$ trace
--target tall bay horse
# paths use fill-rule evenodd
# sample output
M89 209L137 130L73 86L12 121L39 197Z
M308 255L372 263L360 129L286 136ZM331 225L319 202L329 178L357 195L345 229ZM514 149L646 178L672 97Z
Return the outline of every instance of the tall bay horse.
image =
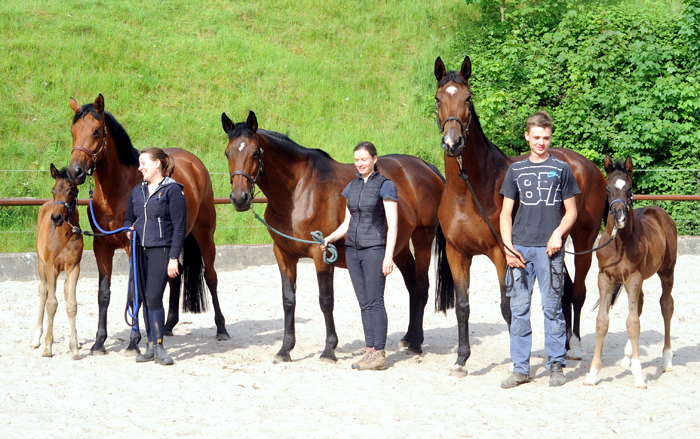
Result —
M504 284L504 275L507 265L503 246L496 235L500 231L499 216L502 205L502 197L499 192L509 165L528 156L508 157L487 139L475 112L468 81L471 74L471 61L466 56L459 71L447 72L441 58L436 59L434 70L438 85L436 95L437 122L442 135L446 180L446 186L441 199L438 216L447 241L447 264L438 260L438 280L437 307L444 311L455 304L455 288L459 339L458 357L451 369L452 375L463 376L467 375L466 362L470 355L469 332L468 322L470 309L469 304L470 269L473 255L486 255L496 266L500 284L502 314L510 329L510 303ZM576 152L560 148L552 148L548 152L570 165L582 193L576 197L578 217L570 233L575 249L579 252L592 249L605 212L605 179L601 171L590 161ZM572 288L570 277L566 282L563 303L567 323L568 357L580 359L580 314L586 295L585 278L590 268L592 257L590 253L575 257L575 278ZM493 227L492 231L477 205L476 198ZM466 184L467 179L473 189L474 197Z
M618 283L624 284L628 297L629 313L627 321L628 340L622 366L630 366L636 387L646 389L646 383L643 377L639 355L640 317L642 313L643 301L642 282L656 273L661 281L662 291L660 303L664 324L665 334L662 354L664 372L673 370L670 334L670 322L674 309L674 302L671 294L674 281L674 271L677 258L677 231L675 223L667 212L655 205L633 210L632 178L633 164L629 155L624 163L618 162L614 165L609 155L603 160L607 177L606 190L610 209L609 218L601 240L607 242L616 230L617 234L611 244L597 250L599 269L598 282L600 295L599 310L596 323L596 345L589 375L584 381L584 385L595 385L597 374L602 369L602 353L604 341L609 325L609 310L619 292Z
M312 231L320 230L325 235L332 233L344 219L346 202L341 192L354 177L356 170L352 164L342 164L335 161L325 152L300 146L286 136L275 132L259 129L256 115L251 110L245 123L234 124L223 112L222 125L229 139L225 154L228 160L232 190L230 199L237 212L250 209L255 185L258 185L269 201L264 216L266 222L277 230L291 236L308 238ZM404 155L389 155L378 158L379 172L394 182L398 190L398 233L394 261L402 274L410 295L410 319L408 329L401 341L401 346L408 346L408 353L420 353L423 340L423 317L429 289L428 275L431 256L431 246L438 230L437 207L445 183L437 168L416 157ZM338 241L338 261L332 265L324 263L320 246L295 242L271 232L274 244L274 253L281 273L285 331L282 347L275 357L275 361L291 361L290 352L295 347L295 331L294 318L298 259L307 257L314 259L319 287L319 300L326 324L326 336L325 347L320 357L323 361L337 361L334 351L338 342L332 313L334 301L333 278L335 266L345 268L344 240ZM409 246L409 239L413 248L413 253Z
M78 280L83 249L83 239L82 234L74 232L72 225L79 225L79 215L77 207L78 187L68 179L66 169L58 170L52 163L50 167L52 177L56 180L53 190L53 201L48 201L41 206L38 216L38 230L36 244L36 250L38 258L38 271L40 279L39 292L40 301L38 317L31 344L32 349L38 348L41 344L44 314L47 311L47 330L43 357L52 357L53 333L53 324L58 305L56 295L57 279L60 273L65 271L64 293L70 331L69 347L74 360L81 359L77 340L76 321L77 308L76 287Z
M101 93L92 103L81 106L71 97L70 106L75 113L71 130L73 146L68 172L71 179L78 184L83 184L89 175L94 175L94 193L92 205L96 222L105 230L114 230L121 227L131 189L143 178L138 169L138 151L134 148L126 131L110 113L104 110L104 99ZM183 254L184 294L183 307L184 311L199 312L206 310L206 299L204 295L203 277L210 292L214 309L218 340L230 339L225 327L225 320L219 305L217 293L217 276L214 266L216 252L213 237L216 225L216 217L211 179L205 166L193 153L177 148L170 148L164 150L175 159L174 179L183 185L187 206L187 226ZM113 256L116 249L121 248L129 253L129 243L124 234L94 237L94 251L99 273L99 320L95 343L90 350L94 354L102 354L106 352L104 345L107 335L107 314L111 293L110 288ZM179 320L180 277L170 281L170 295L168 317L165 327L165 335L172 335L172 330ZM139 331L133 331L126 353L137 353L141 336ZM90 216L91 227L96 231L96 226Z

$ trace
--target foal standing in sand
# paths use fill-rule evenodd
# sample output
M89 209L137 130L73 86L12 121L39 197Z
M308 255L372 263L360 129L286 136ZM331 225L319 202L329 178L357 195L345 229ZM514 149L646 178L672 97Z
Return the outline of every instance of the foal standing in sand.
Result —
M597 250L599 269L598 281L600 298L596 327L597 339L590 372L583 385L595 385L597 373L602 367L602 353L604 338L608 331L609 319L608 312L619 290L614 291L617 283L623 283L628 295L629 313L627 321L628 340L622 365L627 367L631 355L631 367L636 387L646 389L639 357L640 316L642 312L643 300L642 282L657 273L661 281L662 293L660 300L665 332L663 352L663 372L673 371L670 337L670 322L674 309L674 302L671 295L674 279L674 270L677 258L677 228L669 214L659 207L653 206L632 210L632 179L633 165L629 155L624 163L618 162L614 167L610 156L606 156L604 162L607 177L606 190L610 208L610 216L600 242L606 242L616 230L617 235L611 244Z
M72 226L80 224L77 206L78 187L67 179L66 169L59 171L51 163L51 175L56 181L52 191L54 200L46 202L41 208L38 217L38 229L36 247L40 280L39 292L40 302L38 318L31 345L35 349L41 345L44 311L48 310L44 357L52 357L53 333L53 323L58 305L56 297L56 283L58 276L62 271L66 272L64 292L70 329L70 341L69 346L74 360L79 360L81 357L78 351L76 324L77 305L76 294L76 285L78 280L83 249L83 236L79 233L74 233Z

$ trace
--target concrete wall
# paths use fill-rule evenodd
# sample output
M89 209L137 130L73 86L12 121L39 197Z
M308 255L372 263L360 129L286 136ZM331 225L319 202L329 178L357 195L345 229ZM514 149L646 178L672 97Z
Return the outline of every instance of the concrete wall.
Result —
M217 246L217 256L215 264L216 271L227 271L240 270L250 266L271 265L276 263L271 245L234 245L232 246ZM37 257L35 253L0 253L0 281L25 281L38 280L37 263ZM700 255L700 237L692 236L681 236L678 240L678 255ZM85 251L81 263L81 277L97 277L98 275L95 259L92 251ZM126 253L119 250L114 257L114 274L128 274L128 259ZM570 239L566 246L568 251L573 251Z

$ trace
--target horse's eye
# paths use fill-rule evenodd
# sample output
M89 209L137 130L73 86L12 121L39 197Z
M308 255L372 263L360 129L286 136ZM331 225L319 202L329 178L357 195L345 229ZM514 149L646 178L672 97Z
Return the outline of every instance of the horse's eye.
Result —
M259 151L257 150L255 150L252 155L252 158L258 158L259 156Z
M441 103L440 98L439 100L436 96L435 98L435 101L436 105L440 103Z
M96 129L95 128L94 134L93 132L94 137L99 137L100 135L100 130Z

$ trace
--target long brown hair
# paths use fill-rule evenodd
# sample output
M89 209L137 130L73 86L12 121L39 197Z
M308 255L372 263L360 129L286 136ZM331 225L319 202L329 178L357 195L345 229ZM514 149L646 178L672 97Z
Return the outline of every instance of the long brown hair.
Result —
M142 154L148 154L148 155L152 161L159 161L161 164L161 172L164 177L171 177L173 173L175 165L175 159L171 156L164 152L161 148L155 147L151 147L143 149L139 152Z
M353 152L355 152L359 150L363 150L367 151L370 155L371 157L376 158L377 156L377 152L376 148L374 144L368 141L364 141L360 143L354 148ZM375 162L374 166L374 170L375 172L379 170L377 165Z

